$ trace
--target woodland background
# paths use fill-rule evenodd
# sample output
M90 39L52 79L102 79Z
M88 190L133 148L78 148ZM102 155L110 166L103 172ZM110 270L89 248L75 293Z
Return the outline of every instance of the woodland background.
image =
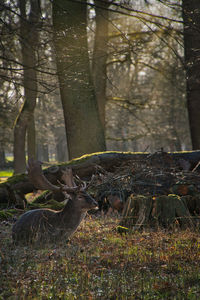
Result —
M62 204L42 196L46 203L32 201L36 188L30 183L26 174L14 176L1 184L0 193L1 202L0 223L0 299L115 299L200 299L200 259L199 214L200 210L199 151L170 154L164 151L200 150L200 1L194 0L37 0L0 0L0 168L14 167L14 173L24 172L27 158L34 157L43 161L65 161L83 154L111 150L156 152L143 159L146 154L139 154L141 159L124 164L133 153L100 153L62 164L56 164L44 170L44 175L56 185L63 167L69 166L82 178L96 174L96 180L90 188L92 192L104 197L117 191L124 192L127 186L131 194L127 202L130 208L119 227L119 217L103 218L99 215L88 215L70 242L64 241L56 245L44 245L44 249L29 247L16 247L12 241L11 228L17 217L27 209L46 207L60 210ZM145 225L142 231L135 225ZM7 160L14 158L14 165ZM181 211L181 216L177 215L177 210ZM188 157L196 159L195 163Z
M134 151L155 151L163 147L165 151L200 149L200 120L199 116L200 106L199 96L200 80L200 2L193 0L174 1L154 0L149 1L75 0L38 1L32 0L11 0L0 2L0 30L1 34L0 53L0 167L6 166L6 156L14 156L14 173L25 172L26 157L35 157L43 161L55 160L64 161L88 153L109 150Z

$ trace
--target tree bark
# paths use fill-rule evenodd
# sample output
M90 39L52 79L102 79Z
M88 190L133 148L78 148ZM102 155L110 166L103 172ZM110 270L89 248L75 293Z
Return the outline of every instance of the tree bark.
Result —
M56 140L56 160L60 162L63 162L67 160L68 154L67 148L66 139L63 138L63 136L58 136L58 138Z
M106 65L108 54L108 31L109 17L109 13L107 9L110 5L109 1L105 2L99 1L100 0L95 0L94 3L96 5L95 9L96 17L95 16L96 25L94 45L93 56L93 77L96 97L98 105L100 120L105 131L105 116L106 94L106 86L107 78ZM99 6L102 7L103 8L99 8Z
M22 55L22 59L24 75L23 81L24 89L24 95L25 99L21 109L17 117L15 122L14 133L14 173L20 173L24 172L26 167L25 146L27 127L31 119L32 120L36 103L37 91L37 84L36 67L37 63L36 54L36 49L38 42L38 25L40 9L39 5L39 1L30 0L30 12L28 18L26 12L26 0L19 0L20 16L20 39Z
M34 114L31 119L30 121L29 119L29 123L27 129L27 146L28 154L28 158L34 158L35 160L36 156L36 136L35 127L35 123Z
M4 142L0 141L0 167L5 167L6 165L6 159L5 152L4 148L3 143Z
M105 149L105 141L104 132L99 117L98 109L93 86L90 74L90 65L88 53L87 36L87 20L86 1L81 1L84 3L78 3L71 1L60 0L56 1L53 1L53 23L55 35L54 40L56 52L57 67L60 87L61 98L64 114L66 133L70 159L77 157L83 154L106 150Z
M186 79L187 85L186 84L187 93L187 102L190 128L192 144L194 150L200 149L200 113L200 1L192 0L183 0L182 3L183 12L184 32L184 38L185 60Z
M164 195L156 197L139 195L131 195L128 199L126 203L123 212L122 219L119 224L128 228L132 230L137 230L143 227L147 227L152 226L168 228L172 229L177 226L184 228L190 227L189 228L193 229L195 222L190 213L184 200L179 195Z
M48 162L49 160L49 153L48 144L46 143L42 143L44 144L37 144L37 160Z

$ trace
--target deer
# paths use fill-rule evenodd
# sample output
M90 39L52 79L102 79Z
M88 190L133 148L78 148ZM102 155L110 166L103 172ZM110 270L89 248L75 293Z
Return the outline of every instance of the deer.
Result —
M60 183L59 186L53 184L44 176L41 165L41 162L30 159L27 166L29 180L33 184L35 188L42 190L49 190L54 192L61 191L64 195L66 204L62 210L58 211L46 208L30 210L21 215L17 222L13 225L12 232L12 237L15 244L23 244L53 242L61 240L68 240L71 235L76 231L81 222L85 217L88 210L94 209L98 209L98 203L87 192L87 187L86 183L79 180L79 185L76 184L72 173L72 169L68 168L63 172L62 178L63 184Z

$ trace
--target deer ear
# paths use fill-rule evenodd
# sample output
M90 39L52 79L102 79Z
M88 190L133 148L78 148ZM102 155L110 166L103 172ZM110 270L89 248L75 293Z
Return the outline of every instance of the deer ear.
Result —
M64 191L63 192L63 193L65 197L65 199L63 201L64 204L66 205L69 200L72 200L72 196L68 193Z

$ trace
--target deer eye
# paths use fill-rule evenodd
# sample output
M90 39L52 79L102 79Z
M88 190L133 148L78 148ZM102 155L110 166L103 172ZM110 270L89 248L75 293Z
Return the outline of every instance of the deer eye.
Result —
M79 199L77 200L81 200L80 201L84 199L86 197L84 195L80 194L79 194L77 198Z

